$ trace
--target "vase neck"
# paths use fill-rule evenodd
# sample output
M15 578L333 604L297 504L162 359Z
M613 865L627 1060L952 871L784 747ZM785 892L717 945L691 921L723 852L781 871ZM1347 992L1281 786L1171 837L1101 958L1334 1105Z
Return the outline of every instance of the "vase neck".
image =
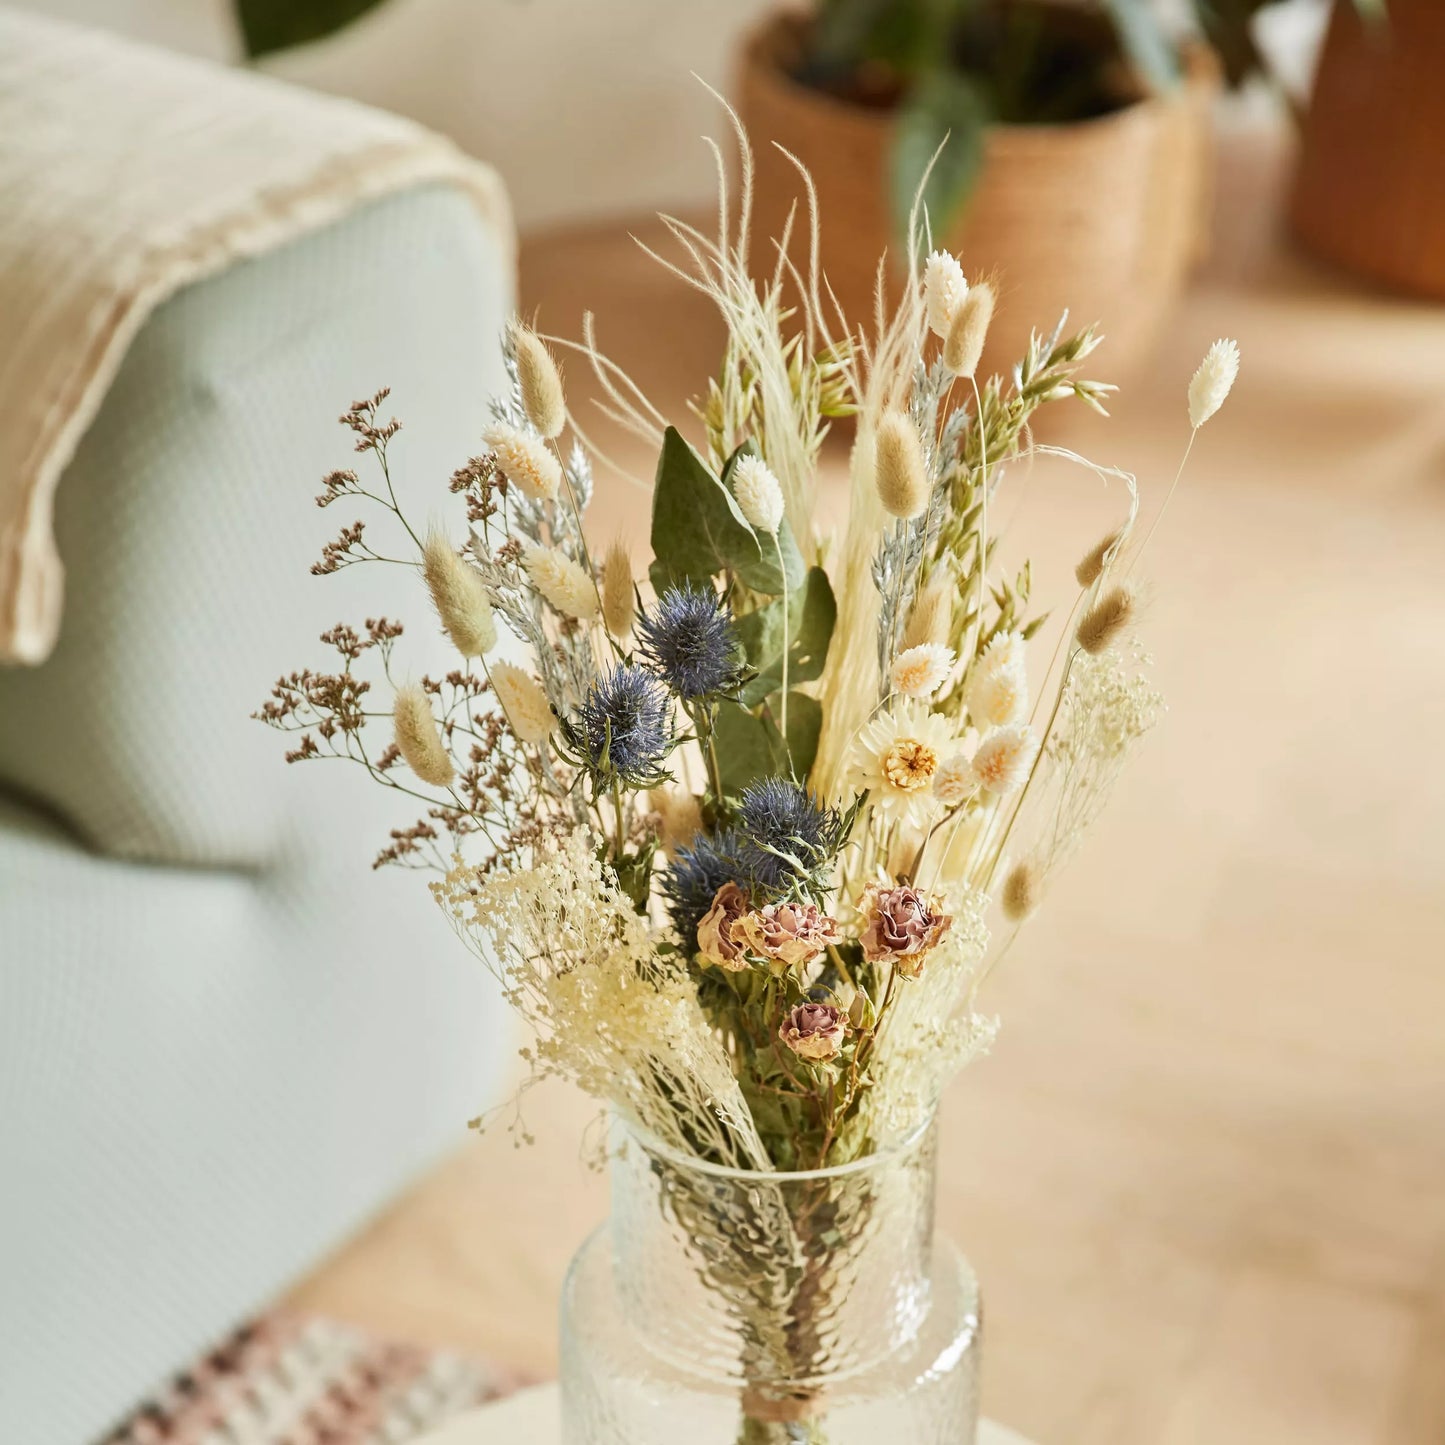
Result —
M796 1174L733 1171L697 1164L634 1134L626 1137L614 1160L611 1234L620 1304L657 1354L757 1388L772 1383L809 1386L869 1366L913 1336L928 1309L935 1191L935 1130L931 1123L903 1145L841 1168Z

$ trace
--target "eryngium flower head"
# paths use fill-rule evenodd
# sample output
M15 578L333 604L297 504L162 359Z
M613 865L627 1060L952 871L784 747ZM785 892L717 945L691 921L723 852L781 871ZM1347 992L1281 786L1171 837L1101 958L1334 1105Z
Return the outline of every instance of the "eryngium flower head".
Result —
M641 656L677 697L690 701L735 690L743 678L739 646L731 611L710 588L702 588L686 583L668 588L638 625Z
M674 927L686 951L691 952L699 943L699 924L713 907L724 884L742 882L742 870L737 859L738 837L729 829L714 836L700 835L691 846L680 849L671 867L662 876L661 885Z
M830 862L842 842L839 812L820 803L807 789L788 779L769 776L747 787L740 801L737 816L738 843L735 857L745 879L764 892L780 891L797 882L808 880Z
M779 1039L795 1054L808 1061L821 1062L835 1057L841 1049L847 1032L847 1025L844 1015L836 1006L822 1003L806 1002L794 1007L785 1017L779 1029Z
M576 712L561 721L562 732L573 761L588 771L598 788L610 788L615 780L630 788L654 787L670 776L661 764L675 743L667 694L651 673L630 664L623 664L595 682Z

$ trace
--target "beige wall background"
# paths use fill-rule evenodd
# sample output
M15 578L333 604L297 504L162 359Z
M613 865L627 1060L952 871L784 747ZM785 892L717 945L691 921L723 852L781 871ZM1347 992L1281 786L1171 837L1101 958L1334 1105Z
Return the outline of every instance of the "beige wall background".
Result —
M393 0L333 39L268 60L263 68L286 78L403 113L452 136L466 149L497 164L509 186L520 225L529 229L705 202L712 196L711 168L700 137L721 132L715 104L694 75L726 91L737 39L777 0ZM214 60L236 60L240 46L229 0L4 0L23 8L117 31ZM1263 37L1293 85L1306 77L1323 10L1322 0L1296 0L1269 14ZM1160 0L1165 9L1181 10L1180 0Z

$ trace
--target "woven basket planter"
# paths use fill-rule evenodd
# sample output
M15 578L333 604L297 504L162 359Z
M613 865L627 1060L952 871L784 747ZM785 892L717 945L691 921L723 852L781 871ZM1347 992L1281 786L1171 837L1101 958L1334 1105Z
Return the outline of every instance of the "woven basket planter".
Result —
M1066 307L1075 327L1099 320L1107 334L1101 374L1116 375L1147 354L1204 243L1211 189L1210 103L1219 86L1218 66L1210 51L1194 48L1186 57L1186 83L1167 96L1146 96L1104 116L1067 125L997 126L986 137L983 171L962 219L940 242L959 255L969 276L992 276L1000 300L983 365L988 370L1007 368L1022 354L1031 328L1050 329ZM751 35L742 53L738 98L756 155L754 246L768 247L800 195L799 177L773 141L806 163L817 187L821 215L823 268L854 325L871 321L878 257L899 251L888 202L892 115L817 91L792 78L806 21L779 14ZM806 260L806 234L794 234L793 259Z
M1318 256L1407 292L1445 300L1445 88L1440 79L1445 63L1445 4L1440 0L1390 0L1385 29L1368 29L1348 3L1335 6L1303 131L1301 156L1292 208L1292 224L1299 239Z

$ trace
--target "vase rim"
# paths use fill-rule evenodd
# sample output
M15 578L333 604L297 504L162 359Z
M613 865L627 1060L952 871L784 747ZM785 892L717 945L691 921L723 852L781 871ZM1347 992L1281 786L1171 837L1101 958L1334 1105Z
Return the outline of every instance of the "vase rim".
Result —
M667 1143L645 1128L625 1119L619 1121L628 1135L652 1154L663 1157L676 1166L713 1177L739 1181L748 1180L773 1183L790 1183L838 1178L867 1172L913 1149L935 1124L937 1109L935 1104L917 1126L901 1139L845 1163L812 1170L758 1170L715 1164L684 1152Z

